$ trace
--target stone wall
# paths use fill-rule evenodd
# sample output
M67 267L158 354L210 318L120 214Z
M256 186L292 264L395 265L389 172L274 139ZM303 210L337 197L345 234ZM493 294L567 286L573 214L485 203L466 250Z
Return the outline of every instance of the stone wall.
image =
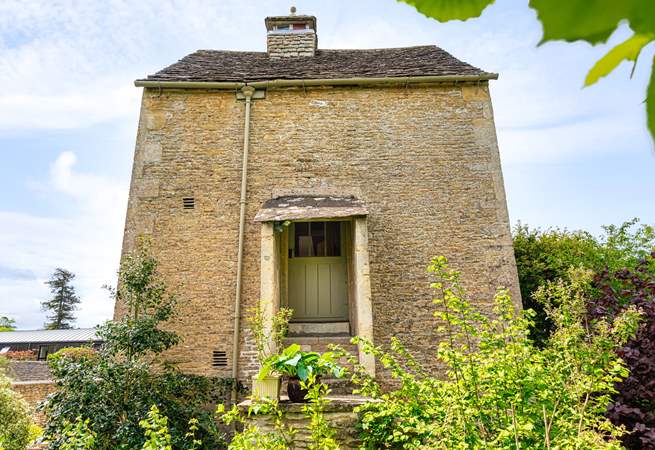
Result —
M323 416L335 431L335 437L341 449L346 450L359 448L361 441L356 427L357 423L357 415L352 411L355 407L365 403L365 398L352 396L330 396L325 398L330 402L325 407ZM291 403L287 401L280 401L279 407L283 414L283 420L286 426L290 426L297 430L293 443L293 449L309 449L311 442L311 432L308 428L310 421L305 415L302 409L304 405L300 403ZM262 434L272 433L275 429L274 419L268 415L253 415L248 418L250 423L257 426ZM245 414L252 402L246 401L238 405Z
M257 369L254 346L245 319L247 309L259 301L260 225L252 220L264 201L276 195L293 194L320 195L355 195L368 205L369 254L375 340L383 345L396 335L430 368L438 370L434 357L437 342L429 282L425 269L432 256L443 254L462 272L462 279L476 304L489 311L496 286L509 286L518 306L520 299L490 97L486 83L355 88L349 87L268 90L265 99L253 101L244 260L240 377L244 380ZM180 315L170 324L185 340L168 355L190 373L230 376L243 131L244 103L236 100L234 92L144 90L126 224L124 251L130 251L138 234L153 235L154 248L169 286L179 286ZM227 351L228 367L211 367L213 350ZM182 197L195 197L195 209L183 209ZM121 305L116 306L116 316L122 313Z
M51 381L16 381L12 383L12 389L20 394L24 400L28 403L33 412L33 417L36 423L43 426L45 422L45 417L42 412L37 412L36 408L48 395L56 390L56 385Z
M49 381L53 378L47 361L31 361L9 360L9 369L8 373L9 377L16 381Z

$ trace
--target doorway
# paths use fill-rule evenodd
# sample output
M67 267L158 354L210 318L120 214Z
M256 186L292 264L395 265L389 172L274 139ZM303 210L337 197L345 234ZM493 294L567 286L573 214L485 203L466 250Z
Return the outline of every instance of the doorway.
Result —
M288 259L287 300L288 306L294 310L292 322L341 322L348 321L348 264L346 247L347 241L347 221L309 221L307 222L293 222L289 227L287 254Z

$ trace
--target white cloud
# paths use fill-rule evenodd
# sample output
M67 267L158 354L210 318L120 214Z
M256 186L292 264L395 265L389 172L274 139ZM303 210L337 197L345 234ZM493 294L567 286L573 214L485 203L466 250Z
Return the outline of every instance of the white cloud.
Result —
M97 175L76 171L76 154L66 151L61 153L51 166L48 182L38 186L43 196L45 192L54 203L73 201L75 206L73 216L62 218L41 217L22 213L0 211L0 248L4 249L0 257L0 266L13 269L18 273L29 271L36 275L36 279L27 280L23 277L5 278L0 285L0 314L13 316L22 328L34 328L42 325L43 315L39 306L40 302L48 297L49 293L44 283L56 267L63 267L77 274L74 285L83 301L79 313L78 326L91 326L110 318L114 306L101 286L106 283L113 283L118 265L127 197L127 191L123 183Z

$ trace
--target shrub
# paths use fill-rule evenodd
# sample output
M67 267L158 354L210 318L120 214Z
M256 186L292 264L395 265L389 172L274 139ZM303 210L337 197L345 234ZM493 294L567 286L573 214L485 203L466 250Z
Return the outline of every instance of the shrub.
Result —
M3 355L8 359L13 360L18 360L33 361L37 360L37 353L33 350L27 350L23 351L9 351Z
M34 427L32 423L29 406L16 392L11 389L11 383L0 369L0 449L9 450L24 450L31 441L35 438L34 433Z
M87 425L94 434L94 448L103 449L128 448L141 448L146 440L139 422L147 416L152 405L158 405L162 415L166 417L173 447L178 448L185 442L189 419L197 418L197 437L202 440L204 448L217 448L225 442L207 405L223 400L233 383L229 380L182 374L162 358L162 353L180 341L175 333L161 329L161 324L174 317L175 297L170 294L158 275L156 259L151 256L146 245L142 244L135 253L124 258L119 275L119 290L114 293L116 300L126 306L126 314L118 321L106 323L97 331L104 341L99 353L87 348L66 349L48 357L58 390L50 395L44 407L47 419L45 434L51 449L64 448L70 426L82 412L82 420L91 419Z
M625 269L614 272L606 269L595 277L594 284L597 293L592 300L587 303L588 315L592 323L602 318L612 322L626 309L636 307L642 311L644 319L636 335L618 350L618 354L625 362L630 371L629 377L617 384L618 392L614 395L607 411L607 415L615 425L624 425L629 433L625 434L622 439L625 446L632 449L655 448L655 342L654 338L655 334L655 251L637 264L634 270Z
M533 229L519 223L513 228L513 242L522 298L524 307L535 311L534 324L530 329L531 336L538 345L543 345L553 329L554 323L547 316L543 306L533 297L538 288L548 282L566 278L568 270L572 267L584 267L598 274L606 268L611 272L626 268L634 268L638 261L648 255L655 247L655 228L649 225L639 224L639 219L633 219L618 226L604 226L602 235L597 237L585 231L569 231L565 229Z
M515 448L545 449L550 448L581 448L590 449L621 448L618 438L623 432L603 415L615 392L614 383L624 378L628 371L614 350L629 339L638 328L639 312L631 306L610 322L600 319L590 328L585 325L585 307L590 287L590 274L583 271L572 272L570 281L549 283L536 294L556 327L543 348L535 347L528 336L532 313L515 311L507 291L499 289L494 300L494 316L487 317L472 307L459 283L459 273L450 269L444 257L434 259L429 270L436 277L431 286L435 289L439 332L444 336L436 355L445 368L445 379L436 378L421 367L397 339L393 339L390 352L359 339L365 351L374 355L399 383L399 388L386 393L366 373L362 367L355 365L352 381L359 385L358 392L375 399L358 408L361 434L365 448L429 448L433 449L474 448L496 449Z

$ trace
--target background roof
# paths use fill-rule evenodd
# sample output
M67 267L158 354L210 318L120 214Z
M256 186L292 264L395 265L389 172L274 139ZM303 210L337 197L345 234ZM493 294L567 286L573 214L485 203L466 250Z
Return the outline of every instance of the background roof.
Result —
M100 341L100 339L96 333L96 328L83 328L79 329L57 330L36 330L16 331L0 332L0 345L5 344L30 343L71 342L77 342Z

